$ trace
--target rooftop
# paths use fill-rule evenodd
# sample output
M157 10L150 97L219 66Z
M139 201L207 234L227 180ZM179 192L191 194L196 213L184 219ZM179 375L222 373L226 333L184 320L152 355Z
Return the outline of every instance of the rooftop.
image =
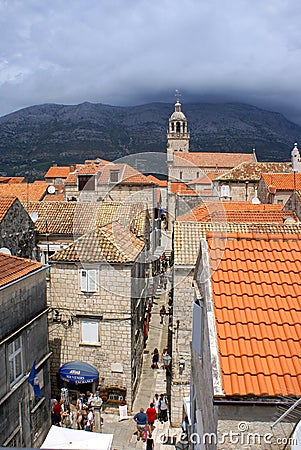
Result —
M211 201L207 200L187 213L177 218L177 221L217 222L252 222L269 222L282 223L289 215L293 220L298 221L296 214L292 211L283 211L283 204L253 204L249 202L215 201Z
M98 262L121 263L130 263L135 261L144 247L144 242L135 236L129 229L124 227L118 222L113 222L102 227L98 227L89 233L81 237L64 249L55 253L51 258L51 261L64 262Z
M272 186L278 190L286 191L301 190L301 173L296 173L290 172L292 173L280 173L272 174L266 173L262 174L262 178L265 183L267 187Z
M301 243L301 233L293 235L270 235L268 239L260 234L245 236L241 234L209 241L211 265L218 266L211 276L222 377L222 384L225 395L282 396L301 395L301 299L300 295L301 283L300 275L301 265L300 257ZM216 265L217 255L222 257Z
M217 236L222 232L225 237L229 233L231 233L233 237L235 232L237 237L242 233L256 233L261 235L268 239L274 237L276 233L281 239L285 236L292 234L301 233L301 223L289 224L265 223L244 223L214 222L180 222L176 221L174 225L174 261L175 265L194 267L199 253L200 245L200 239L206 237L206 232L211 231Z
M71 170L71 167L69 166L51 166L45 175L44 178L67 178Z
M223 174L220 174L217 180L220 181L259 181L261 177L262 173L281 173L290 172L292 169L290 162L244 162Z
M20 201L24 202L33 201L38 201L42 200L47 190L48 184L44 181L36 181L32 183L18 183L4 184L0 184L0 196L10 196L17 197Z
M249 154L245 153L234 153L212 152L191 152L187 153L174 153L174 167L181 167L194 166L202 168L212 168L214 171L217 167L218 170L223 169L231 169L236 166L243 162L254 162L254 157L253 153Z
M42 234L46 233L68 235L81 235L87 233L92 230L97 226L102 226L117 220L124 226L129 228L138 236L144 236L146 223L147 209L144 203L110 202L91 203L69 202L56 201L48 202L34 202L24 203L24 206L28 213L35 212L38 214L38 219L35 225L38 232Z
M29 274L43 267L41 263L28 259L21 258L0 253L0 287L3 287L8 284L12 282L16 281L24 276Z
M1 222L7 213L11 206L12 206L16 199L16 197L0 197L0 222Z

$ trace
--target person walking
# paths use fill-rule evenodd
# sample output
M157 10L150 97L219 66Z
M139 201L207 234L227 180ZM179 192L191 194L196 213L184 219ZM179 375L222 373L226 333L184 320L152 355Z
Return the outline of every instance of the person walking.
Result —
M167 313L164 305L163 305L160 310L160 324L165 324L165 317Z
M167 422L168 418L167 416L168 406L168 401L166 395L161 394L160 396L159 405L159 420L161 423L166 422Z
M151 402L149 408L146 410L146 414L148 418L149 432L152 433L153 429L154 422L156 418L157 414L156 410L154 407L154 403Z
M152 433L150 431L146 440L146 450L154 450L154 441L152 437Z
M152 354L152 363L151 367L154 369L157 369L158 367L159 356L159 352L157 348L155 348Z
M154 396L153 401L154 407L156 411L157 418L158 418L159 412L159 401L160 399L158 394L156 393Z
M140 439L140 437L142 437L146 426L148 422L148 418L146 413L145 413L143 408L140 408L140 410L133 418L136 423L137 427L137 441L141 440Z

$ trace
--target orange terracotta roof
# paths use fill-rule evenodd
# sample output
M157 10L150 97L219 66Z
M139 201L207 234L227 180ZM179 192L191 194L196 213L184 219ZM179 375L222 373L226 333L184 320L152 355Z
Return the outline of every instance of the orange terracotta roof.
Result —
M301 233L293 235L277 235L266 237L259 234L241 235L228 235L226 239L209 239L211 267L215 267L211 279L212 285L223 388L226 396L242 396L251 395L256 396L301 395L301 280L300 276L301 266L300 256L301 248Z
M254 162L254 155L245 153L233 153L211 152L190 152L188 153L174 154L174 167L182 167L193 166L203 168L210 168L217 169L226 168L231 169L236 166L243 162Z
M0 197L0 222L1 222L15 201L16 199L16 197Z
M255 233L263 235L268 239L270 236L274 236L278 233L281 238L290 234L301 233L301 223L299 222L291 224L289 223L282 224L276 223L251 223L213 222L193 222L175 221L174 226L174 261L175 265L189 266L194 267L198 256L200 244L200 239L205 237L207 232L210 231L217 235L221 233L225 236L230 232L233 236L235 232L237 237L242 233Z
M301 173L281 173L273 174L267 173L269 174L262 174L262 178L264 181L267 187L272 186L276 188L276 190L282 190L286 191L301 190Z
M0 177L0 183L5 183L9 184L14 183L19 183L23 182L25 178L23 177Z
M52 202L58 201L63 202L65 200L65 196L64 192L60 192L62 193L51 194L47 194L43 199L43 201Z
M44 178L67 178L71 170L71 167L69 166L51 166L45 175Z
M152 175L147 175L147 178L154 183L160 186L161 187L167 187L167 180L161 180Z
M290 172L292 169L290 162L244 162L223 174L221 174L218 178L219 181L227 180L228 181L259 181L262 174L265 173L281 173Z
M124 263L134 262L144 247L144 242L135 236L129 229L124 227L119 222L113 222L97 229L81 237L64 249L55 253L51 258L51 261L78 262L97 262Z
M31 260L7 255L0 252L0 287L3 287L8 284L19 279L24 276L37 270L44 266L36 261Z
M207 200L189 212L177 218L177 221L195 221L199 222L216 221L218 222L223 221L255 222L268 222L274 220L281 223L286 216L292 216L297 221L297 217L294 212L286 211L283 215L279 213L282 211L284 205L272 204L253 204L248 202L216 201L211 201Z
M183 182L172 182L171 185L171 190L173 194L186 195L198 195L198 192L192 189L189 189L185 183Z
M42 200L46 192L48 184L44 181L36 181L32 183L2 184L4 185L0 184L0 196L12 196L17 197L20 201L24 202L29 201L38 201Z

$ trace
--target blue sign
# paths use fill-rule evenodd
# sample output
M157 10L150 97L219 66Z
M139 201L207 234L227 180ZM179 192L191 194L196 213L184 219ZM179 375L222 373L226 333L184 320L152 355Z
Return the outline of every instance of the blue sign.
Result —
M61 366L59 371L61 379L70 383L77 384L92 383L97 381L99 377L98 370L93 366L85 362L79 361L72 361Z

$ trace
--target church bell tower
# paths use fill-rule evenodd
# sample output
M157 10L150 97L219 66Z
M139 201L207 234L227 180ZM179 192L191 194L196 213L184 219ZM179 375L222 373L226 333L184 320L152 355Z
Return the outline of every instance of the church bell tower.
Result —
M190 134L188 130L187 120L185 114L181 110L181 104L179 100L180 93L176 90L176 95L177 97L175 105L175 110L172 114L169 119L169 128L167 134L167 149L169 153L178 152L182 152L186 153L189 152L189 148Z

